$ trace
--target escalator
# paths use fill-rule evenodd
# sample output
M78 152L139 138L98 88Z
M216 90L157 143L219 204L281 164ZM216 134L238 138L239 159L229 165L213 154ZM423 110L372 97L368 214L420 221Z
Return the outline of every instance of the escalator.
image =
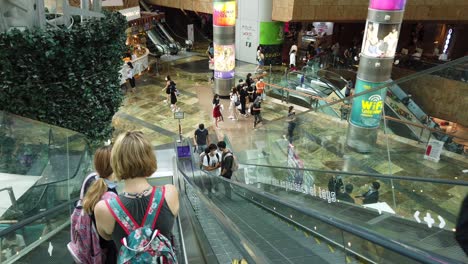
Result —
M156 21L153 28L147 31L147 34L151 41L152 45L150 45L150 51L156 47L156 50L165 54L176 55L182 48L180 44L174 40L170 34L166 30L162 24L158 21ZM144 10L149 12L151 11L145 2L141 1L140 0L140 4Z
M462 263L465 259L456 244L451 252L456 252L457 256L462 256L463 261L446 257L433 252L429 253L418 248L378 234L360 226L363 221L367 221L381 229L381 225L391 224L395 226L395 232L408 232L402 224L387 215L381 215L371 210L354 211L352 205L344 203L340 209L332 206L323 198L309 199L300 191L296 193L287 189L254 182L247 184L240 182L229 182L221 178L206 175L202 172L194 170L190 160L181 160L179 164L180 175L179 180L184 182L183 189L187 190L199 209L198 217L219 211L220 215L216 217L225 230L236 232L240 241L237 250L247 259L253 263ZM424 237L422 234L409 232L407 236ZM338 212L342 217L335 216ZM296 202L290 202L292 197ZM449 231L446 235L453 235ZM407 228L413 229L414 225ZM450 240L447 236L446 241Z

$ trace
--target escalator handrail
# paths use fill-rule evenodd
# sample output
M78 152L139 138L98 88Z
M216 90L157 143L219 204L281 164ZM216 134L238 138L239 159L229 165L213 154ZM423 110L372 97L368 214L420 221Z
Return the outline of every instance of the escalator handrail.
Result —
M388 174L382 174L359 172L336 171L328 170L324 170L305 168L296 168L280 166L260 164L245 163L239 162L240 165L261 167L277 169L291 170L292 169L300 171L305 171L321 173L345 175L359 177L369 177L394 180L412 181L421 182L452 185L459 186L468 186L468 181L461 181L463 180L458 181L445 179L441 179L427 178L411 176L400 176Z
M403 244L376 233L370 232L364 228L341 220L324 215L319 211L310 208L306 208L295 205L275 195L265 192L261 192L251 186L219 177L220 180L226 181L233 185L235 185L242 189L246 189L251 192L257 195L273 201L274 202L293 209L301 213L325 223L345 232L349 233L406 257L423 263L432 264L461 263L437 254L428 252L408 245ZM184 172L182 173L186 176Z
M448 62L413 74L403 77L397 80L393 80L368 90L363 91L359 93L356 93L350 96L330 103L324 106L318 107L321 108L329 107L336 104L340 103L344 103L344 101L353 99L357 97L378 91L382 89L389 88L396 85L418 78L449 68L468 62L468 56L465 56ZM312 110L307 110L310 111Z
M37 214L21 221L2 230L0 230L0 238L12 232L14 232L25 227L30 224L39 220L43 218L51 215L71 205L74 205L78 199L74 199L67 202L61 204L55 207L45 211Z
M204 204L213 214L218 221L219 221L221 226L224 230L228 230L227 235L234 239L231 241L239 241L239 244L245 245L245 243L240 241L247 241L240 232L235 230L234 225L231 221L224 216L224 214L221 209L208 200L199 189L199 188L187 174L183 170L178 167L178 172L181 173L183 180L194 189L198 192L198 197ZM243 250L247 257L252 259L253 263L267 263L266 259L267 259L261 251L257 249L255 244L252 243L248 245L251 250ZM219 217L219 215L223 215L224 217Z

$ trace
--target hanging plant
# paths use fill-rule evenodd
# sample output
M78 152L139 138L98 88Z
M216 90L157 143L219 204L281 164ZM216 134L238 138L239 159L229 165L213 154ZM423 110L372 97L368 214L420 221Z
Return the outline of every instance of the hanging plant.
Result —
M110 137L112 133L111 121L113 116L118 110L123 98L120 89L120 76L119 72L123 64L122 55L125 50L125 30L127 26L127 22L124 16L117 12L113 13L105 12L105 18L90 20L85 23L74 25L70 30L28 30L22 31L14 30L0 34L0 109L9 112L83 133L91 140L102 140Z

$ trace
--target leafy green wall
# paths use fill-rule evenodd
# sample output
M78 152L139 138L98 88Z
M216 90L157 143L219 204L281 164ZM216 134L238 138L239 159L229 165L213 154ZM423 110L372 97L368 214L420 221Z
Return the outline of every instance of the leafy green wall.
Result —
M69 30L27 30L23 32L13 30L7 33L0 34L0 109L9 112L83 133L91 140L100 140L110 138L112 131L111 122L114 114L118 109L123 99L120 90L120 76L119 72L123 64L122 55L125 50L125 31L127 23L124 17L118 13L106 13L106 18L93 20L80 24L76 24Z

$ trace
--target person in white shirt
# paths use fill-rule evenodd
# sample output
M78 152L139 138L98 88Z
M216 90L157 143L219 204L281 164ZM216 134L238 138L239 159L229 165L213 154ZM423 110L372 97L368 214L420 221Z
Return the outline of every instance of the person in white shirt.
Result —
M217 150L217 146L214 144L210 144L208 148L210 152L203 157L203 160L202 165L203 169L206 173L208 178L206 179L205 184L204 184L208 193L215 193L216 185L216 179L215 179L211 177L216 177L221 174L220 173L221 160L222 156Z
M134 75L134 68L131 62L127 62L128 68L127 75L127 79L130 83L132 90L130 91L135 92L135 87L136 85Z
M289 65L293 65L296 66L296 51L294 50L292 50L290 54L290 61Z
M233 120L234 121L238 119L237 107L240 103L239 99L239 95L236 87L235 86L232 90L232 91L230 94L230 107L229 105L230 114L229 118ZM237 106L236 104L237 102Z
M289 54L291 54L294 50L297 54L298 48L299 47L295 44L293 44L290 49Z

